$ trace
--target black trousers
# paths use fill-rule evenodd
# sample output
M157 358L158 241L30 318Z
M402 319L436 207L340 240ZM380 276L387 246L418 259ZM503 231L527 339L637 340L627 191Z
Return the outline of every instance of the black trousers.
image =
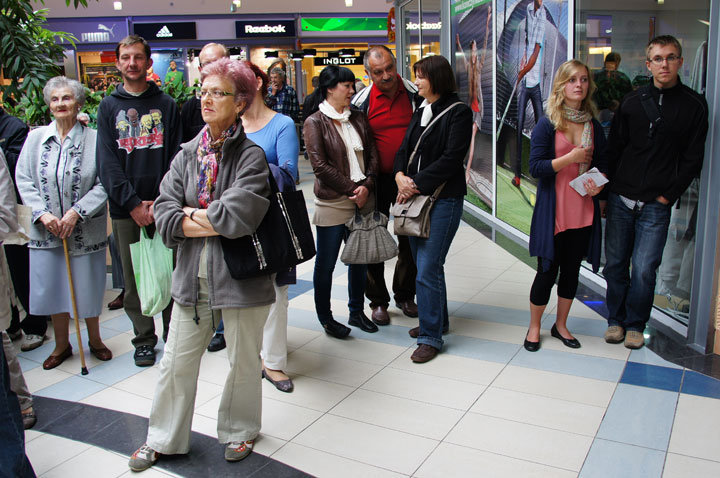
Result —
M407 236L396 236L398 240L399 253L395 268L392 287L395 301L397 302L413 300L415 296L415 290L417 271ZM370 302L370 307L389 306L390 296L386 284L384 274L384 263L367 265L366 295ZM377 210L389 216L389 210L397 195L397 187L393 174L385 174L379 173L376 183L377 191Z
M557 296L566 299L574 299L577 288L581 263L587 252L591 235L591 226L583 228L567 230L556 234L554 240L555 257L548 270L543 270L542 259L538 257L538 270L531 288L530 300L533 305L544 306L549 302L551 291L559 272L558 289Z
M11 323L8 332L15 333L21 328L26 335L35 335L44 336L48 326L48 316L44 316L33 315L29 313L29 252L27 245L5 245L5 252L15 293L27 314L24 320L20 321L18 310L13 307Z

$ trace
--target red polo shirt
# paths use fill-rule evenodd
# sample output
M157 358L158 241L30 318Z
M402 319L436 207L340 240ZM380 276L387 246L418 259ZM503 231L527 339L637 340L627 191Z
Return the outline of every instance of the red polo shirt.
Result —
M375 139L380 161L380 173L391 175L396 154L403 140L412 115L412 107L402 80L398 74L398 89L393 99L383 93L373 84L369 93L368 118Z

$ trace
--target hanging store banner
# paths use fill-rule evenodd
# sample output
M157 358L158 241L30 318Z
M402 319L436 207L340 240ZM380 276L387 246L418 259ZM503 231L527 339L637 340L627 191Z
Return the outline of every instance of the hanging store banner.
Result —
M301 18L301 30L311 32L346 31L387 31L387 17L363 17L341 18Z
M100 43L117 43L123 38L128 35L128 29L127 22L102 19L83 20L77 19L49 19L47 22L47 28L52 31L61 31L70 33L78 39L77 43L85 44Z
M236 38L281 37L292 37L296 36L296 30L295 21L289 20L283 20L279 21L235 21Z
M166 23L137 23L133 24L133 29L134 33L141 36L147 40L188 40L197 38L196 27L196 22L168 22Z
M352 66L363 65L363 61L364 51L363 54L350 57L317 57L313 58L315 66L326 66L330 65L343 66Z

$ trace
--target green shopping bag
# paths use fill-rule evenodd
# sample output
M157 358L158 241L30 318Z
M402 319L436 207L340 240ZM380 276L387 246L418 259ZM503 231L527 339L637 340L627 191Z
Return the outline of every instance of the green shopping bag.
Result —
M131 256L135 281L141 305L141 311L143 315L151 317L161 312L169 303L171 299L171 289L173 265L173 252L163 244L158 231L154 234L153 238L149 238L145 226L141 230L140 241L130 245Z

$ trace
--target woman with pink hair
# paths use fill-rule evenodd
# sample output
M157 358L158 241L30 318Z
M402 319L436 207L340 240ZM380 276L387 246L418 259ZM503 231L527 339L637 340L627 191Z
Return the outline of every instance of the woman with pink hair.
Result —
M206 125L193 140L182 145L160 187L160 195L153 206L157 229L167 247L177 247L177 263L173 273L172 294L174 301L169 335L159 369L159 375L151 412L146 443L132 455L128 464L133 471L141 471L153 466L160 454L188 454L200 361L218 323L223 318L230 365L219 407L217 431L219 441L225 445L225 460L238 461L250 455L261 424L261 367L260 354L264 324L275 298L271 275L237 281L232 278L224 260L220 237L235 238L252 234L260 224L269 206L268 166L262 149L246 137L241 117L254 100L257 81L252 70L242 62L223 58L204 67L201 91L201 112Z

